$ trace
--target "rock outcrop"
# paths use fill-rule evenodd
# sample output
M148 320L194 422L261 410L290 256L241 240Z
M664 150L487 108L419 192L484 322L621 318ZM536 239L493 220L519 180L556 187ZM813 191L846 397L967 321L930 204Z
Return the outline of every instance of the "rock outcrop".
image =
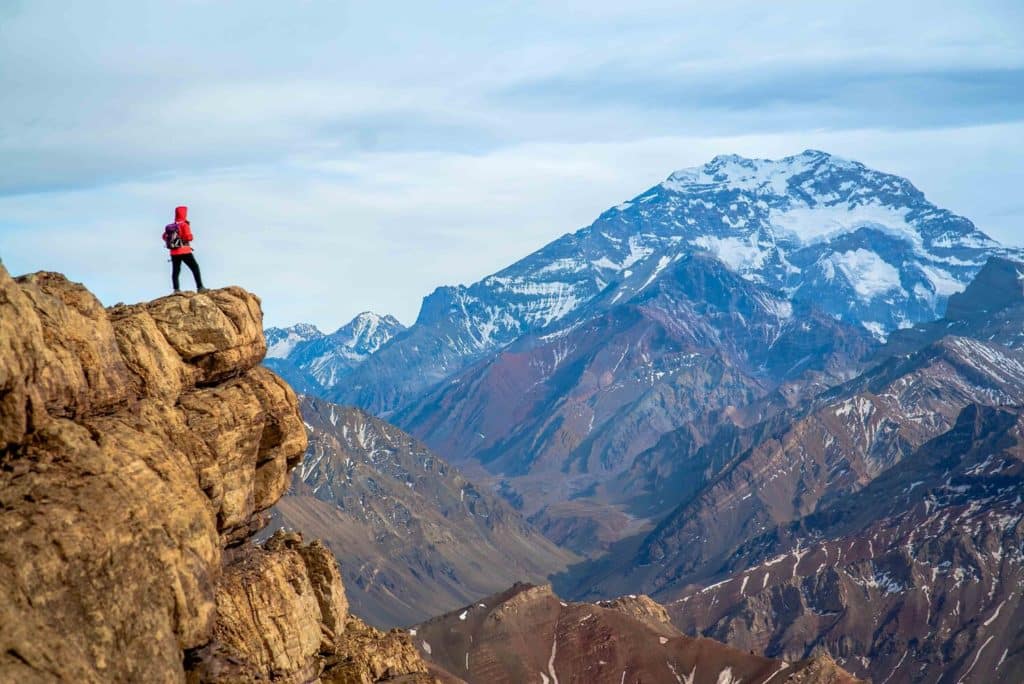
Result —
M250 537L263 526L263 512L279 500L306 448L306 435L293 391L274 374L258 365L266 352L259 299L239 288L167 297L149 303L105 309L85 288L51 272L13 279L0 266L0 681L157 682L323 681L328 682L427 681L426 668L404 634L379 634L350 615L338 568L331 554L319 543L304 545L298 535L277 534L260 547Z

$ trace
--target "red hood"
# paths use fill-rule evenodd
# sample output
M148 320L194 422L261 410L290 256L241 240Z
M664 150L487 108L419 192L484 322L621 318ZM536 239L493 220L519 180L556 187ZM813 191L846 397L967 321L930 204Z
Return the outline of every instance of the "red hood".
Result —
M187 221L187 206L179 206L175 208L175 222Z

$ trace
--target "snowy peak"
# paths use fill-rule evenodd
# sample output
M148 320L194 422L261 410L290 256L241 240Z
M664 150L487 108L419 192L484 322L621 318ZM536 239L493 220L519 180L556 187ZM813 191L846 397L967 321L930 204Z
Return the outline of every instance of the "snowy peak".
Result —
M286 328L273 327L266 330L265 334L267 346L266 358L285 359L299 343L320 338L325 335L315 326L307 323L300 323Z
M330 335L331 340L335 343L361 355L367 355L376 352L380 347L405 328L397 319L389 315L382 316L373 312L366 311L359 314L351 321Z
M796 246L828 241L864 226L881 227L913 244L920 244L924 238L918 227L908 224L908 216L917 205L925 202L924 195L906 179L869 169L862 164L814 150L777 160L750 159L734 155L719 156L703 166L677 171L658 187L669 193L702 199L712 194L720 209L735 213L728 224L739 233L745 233L744 228L755 227L762 229L771 243L781 242Z
M965 219L931 203L907 180L821 151L809 150L779 160L750 159L735 155L720 155L702 166L676 171L665 181L601 214L591 225L560 238L493 275L467 286L441 287L425 299L415 325L396 342L373 354L351 379L350 390L333 398L383 413L396 410L422 392L484 356L527 334L555 331L594 316L651 288L679 258L698 252L709 254L749 281L780 293L793 304L810 304L841 321L862 326L882 341L894 331L941 317L949 296L961 291L990 257L1011 254Z
M820 151L808 150L802 153L777 160L747 158L734 154L718 155L703 166L686 168L673 172L661 187L671 191L684 192L695 187L708 186L741 190L763 194L784 195L789 191L791 180L818 175L826 175L832 171L841 170L854 172L866 170L864 166Z
M266 331L268 350L267 356L268 364L300 391L318 393L332 387L405 328L397 319L389 315L382 316L372 312L363 312L348 323L329 335L325 335L314 326L302 323L288 328L271 328Z
M710 253L750 280L767 284L788 293L793 300L811 300L833 315L862 325L883 340L890 331L939 317L949 296L961 291L989 257L1008 253L966 219L929 203L921 192L906 179L819 151L811 150L778 160L749 159L735 155L718 156L703 166L676 171L665 182L606 213L587 231L599 228L604 239L628 240L631 253L658 255L664 248L700 250ZM601 263L615 264L614 257Z

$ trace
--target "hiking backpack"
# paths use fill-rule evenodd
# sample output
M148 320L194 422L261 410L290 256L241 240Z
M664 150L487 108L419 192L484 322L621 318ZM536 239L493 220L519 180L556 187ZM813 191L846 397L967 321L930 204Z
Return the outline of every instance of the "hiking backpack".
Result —
M166 248L170 250L177 249L185 245L185 241L180 236L177 223L173 223L165 227L164 239Z

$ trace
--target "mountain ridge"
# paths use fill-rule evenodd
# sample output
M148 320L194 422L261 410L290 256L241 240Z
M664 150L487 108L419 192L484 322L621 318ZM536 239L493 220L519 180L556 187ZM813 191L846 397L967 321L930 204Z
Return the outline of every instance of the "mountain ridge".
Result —
M963 288L990 255L1016 253L997 244L965 218L931 204L909 181L821 152L809 151L779 160L751 160L732 155L718 157L701 167L675 172L665 181L601 214L593 224L555 240L513 264L470 285L441 286L425 298L416 322L400 337L353 372L347 385L326 397L339 403L363 406L378 415L388 415L434 385L522 335L556 328L571 315L608 291L605 301L644 289L678 253L702 251L715 255L743 276L784 292L791 301L813 301L826 312L867 328L881 339L891 331L940 316L948 296Z

